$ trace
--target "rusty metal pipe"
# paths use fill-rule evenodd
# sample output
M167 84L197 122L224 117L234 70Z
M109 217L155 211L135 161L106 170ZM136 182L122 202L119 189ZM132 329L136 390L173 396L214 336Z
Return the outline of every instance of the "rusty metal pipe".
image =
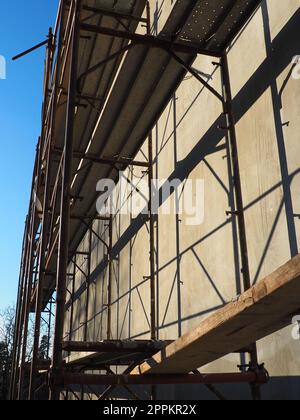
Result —
M151 341L153 340L145 341L144 340L138 341L123 341L115 340L117 341L90 342L62 342L62 349L67 352L93 352L97 353L106 352L128 353L141 352L156 352L161 350L171 343L171 341Z
M268 382L270 375L264 370L258 372L210 374L194 375L187 374L181 375L168 375L164 374L158 375L104 375L82 374L70 373L66 372L61 375L50 375L50 382L56 386L63 388L67 387L69 385L111 385L109 386L139 385L188 384L223 384L230 383L235 384L250 383L257 383L264 384Z
M238 223L239 237L241 260L242 264L243 284L245 291L251 288L251 279L249 262L247 238L246 225L244 211L244 207L241 177L238 150L237 138L235 124L235 118L232 103L232 94L228 59L225 51L221 60L221 70L225 100L223 103L224 113L226 115L228 127L228 137L229 141L232 165L234 180L234 189ZM257 346L255 342L251 345L250 362L252 366L258 366L258 361ZM261 394L259 384L254 384L252 387L252 395L254 400L261 400Z
M57 284L56 307L53 354L53 370L59 373L62 368L63 363L62 352L62 346L65 314L67 269L69 258L69 238L70 216L70 198L72 178L73 145L74 133L74 122L76 106L76 95L78 64L78 56L80 37L80 26L81 0L75 0L75 7L72 40L71 65L70 69L69 90L66 123L63 176L61 199L60 218L59 243L58 265L57 272ZM57 389L51 388L50 400L58 400L60 393Z

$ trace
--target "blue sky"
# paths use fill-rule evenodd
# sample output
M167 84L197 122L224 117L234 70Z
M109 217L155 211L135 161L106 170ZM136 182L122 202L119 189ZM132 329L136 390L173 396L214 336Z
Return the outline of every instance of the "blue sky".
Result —
M11 57L44 40L48 32L49 27L54 25L59 0L17 0L13 2L2 2L0 18L0 55L5 57L7 69L7 80L0 80L0 189L1 193L0 204L0 310L14 302L16 298L21 248L25 218L27 213L36 143L40 132L41 120L42 87L44 64L45 48L33 53L15 62L11 62Z

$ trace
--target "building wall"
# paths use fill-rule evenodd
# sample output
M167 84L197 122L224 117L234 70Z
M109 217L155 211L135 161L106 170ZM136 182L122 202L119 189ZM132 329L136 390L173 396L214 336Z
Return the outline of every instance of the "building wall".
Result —
M205 187L204 218L200 225L188 226L189 215L159 215L156 227L157 301L158 332L159 339L174 339L196 327L200 321L231 300L242 291L242 280L236 218L225 213L234 210L233 181L228 151L228 142L218 125L223 123L221 103L194 78L187 76L153 130L155 155L154 175L159 179L177 178L202 179ZM298 30L300 22L300 0L267 0L240 35L228 53L235 114L251 274L252 283L256 283L298 253L300 233L300 220L293 215L300 213L300 116L300 81L292 77L292 58L300 52ZM112 321L112 339L148 339L150 332L149 232L146 225L136 231L135 216L117 214L113 223L114 245L120 245L120 252L114 263ZM263 389L264 397L270 399L298 399L300 392L300 342L292 339L292 326L261 341L258 345L260 361L265 363L272 379ZM94 281L90 288L88 341L107 339L107 267L102 273L100 269L107 253L103 244L93 235L91 239L92 248L91 271ZM162 387L159 395L163 398L215 398L203 387L169 387ZM175 2L168 0L152 0L153 30L160 32ZM82 340L84 336L86 293L82 293L74 305L73 340ZM222 86L219 68L214 65L211 58L200 56L193 66L209 76L210 83L221 92ZM230 355L204 368L203 372L234 372L241 361L240 355ZM249 386L226 386L221 388L227 398L250 399ZM104 240L108 240L108 226L103 222L95 221L94 229ZM125 205L129 199L116 188L114 200L116 207ZM146 181L148 176L139 169L127 170L128 178L136 176ZM86 279L77 268L75 289L78 290ZM88 261L82 255L77 262L83 271L88 270ZM175 205L181 191L175 191L168 199ZM80 246L81 251L86 250L90 240L88 234ZM148 150L146 144L137 159L143 159ZM69 331L69 310L66 321L66 332ZM128 202L133 205L131 196Z

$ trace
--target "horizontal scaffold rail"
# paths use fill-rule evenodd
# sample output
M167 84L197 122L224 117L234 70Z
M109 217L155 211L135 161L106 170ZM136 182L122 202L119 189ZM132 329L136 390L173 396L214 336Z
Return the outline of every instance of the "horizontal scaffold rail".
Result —
M120 165L124 165L129 166L129 165L148 168L149 166L149 162L137 161L133 159L129 158L119 157L100 157L96 155L87 153L77 152L79 151L74 151L73 154L74 158L77 158L90 161L90 162L108 165L112 165L113 166L118 164ZM62 155L63 151L62 149L54 149L54 153L58 155Z
M255 383L264 384L268 382L269 376L267 372L263 369L257 372L235 373L196 375L197 374L175 375L104 375L72 373L66 372L60 375L50 375L50 379L52 386L65 388L71 385L102 385L113 386L136 385L149 385L178 384L206 384L247 383Z
M107 352L112 352L117 351L118 353L143 352L148 352L161 350L173 341L170 340L166 341L160 341L142 340L138 341L124 340L126 341L118 340L114 341L90 342L65 342L61 345L63 350L69 352L100 352L98 353Z

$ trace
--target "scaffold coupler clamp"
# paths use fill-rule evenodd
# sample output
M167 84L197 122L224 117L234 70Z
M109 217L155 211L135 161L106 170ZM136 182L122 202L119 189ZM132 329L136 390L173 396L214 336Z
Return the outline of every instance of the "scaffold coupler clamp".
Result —
M245 371L254 373L256 378L252 383L253 384L258 384L263 385L269 382L270 378L269 372L267 371L265 367L265 363L260 364L256 364L250 363L247 365L239 365L238 367L241 371Z
M51 389L58 388L63 388L64 386L64 376L66 371L65 362L62 369L58 369L56 370L52 368L48 371L48 384Z

